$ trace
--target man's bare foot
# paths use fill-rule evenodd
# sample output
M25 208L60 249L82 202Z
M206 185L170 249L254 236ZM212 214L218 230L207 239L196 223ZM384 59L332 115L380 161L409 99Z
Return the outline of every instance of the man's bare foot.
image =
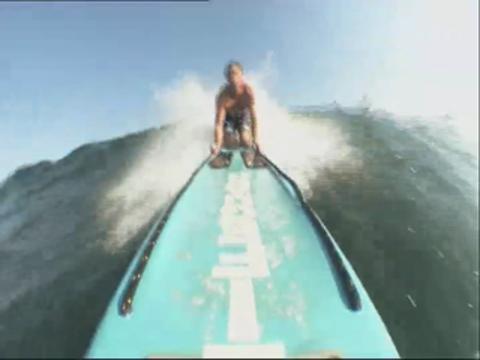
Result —
M220 153L220 154L212 159L209 163L210 167L215 168L224 168L229 166L231 161L231 158L228 156L224 154Z
M250 149L242 152L242 157L246 166L249 168L253 166L254 164L255 156L255 152L252 150Z

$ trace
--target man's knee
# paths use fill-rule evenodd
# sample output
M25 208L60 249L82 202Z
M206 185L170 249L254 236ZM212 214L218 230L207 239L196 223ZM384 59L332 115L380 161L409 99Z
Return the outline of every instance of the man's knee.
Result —
M249 130L243 130L240 135L241 141L242 146L247 147L251 147L253 144L251 131Z

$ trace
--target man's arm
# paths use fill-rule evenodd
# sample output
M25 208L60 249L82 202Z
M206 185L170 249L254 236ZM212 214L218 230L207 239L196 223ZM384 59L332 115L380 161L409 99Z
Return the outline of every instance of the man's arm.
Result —
M220 151L223 144L223 138L224 124L226 113L225 107L220 94L216 101L216 115L215 119L214 142L214 147L212 150L212 155L217 155Z
M256 112L254 104L253 104L249 106L250 116L251 114L252 126L252 139L255 145L256 144L258 143L258 125Z
M255 99L253 91L253 90L249 85L248 89L249 99L249 106L248 106L252 123L252 140L255 146L258 148L258 124L256 111L255 106Z

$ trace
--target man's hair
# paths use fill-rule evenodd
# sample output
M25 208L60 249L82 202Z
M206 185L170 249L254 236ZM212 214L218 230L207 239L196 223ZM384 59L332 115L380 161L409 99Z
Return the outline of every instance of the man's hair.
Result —
M238 61L232 60L233 61L228 62L224 69L224 75L228 80L228 76L230 72L233 67L238 67L241 71L243 74L243 67Z

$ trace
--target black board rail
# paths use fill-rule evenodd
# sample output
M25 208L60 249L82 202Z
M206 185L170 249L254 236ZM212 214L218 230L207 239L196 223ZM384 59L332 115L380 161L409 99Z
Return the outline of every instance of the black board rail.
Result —
M133 271L127 286L120 299L119 310L120 315L125 316L129 314L133 311L133 302L136 291L151 254L156 244L158 238L174 207L182 195L191 183L196 175L205 164L211 159L209 155L194 171L188 180L176 194L167 207L161 216L159 221L155 225L153 231L151 231L147 239L147 244L142 253Z
M264 154L261 155L276 178L282 177L290 184L309 220L317 233L318 237L324 244L327 251L337 279L337 284L341 293L347 304L348 308L355 311L361 309L361 303L358 291L339 253L334 244L334 240L321 220L305 200L300 190L294 181ZM188 180L176 194L163 213L146 239L147 243L140 256L119 302L119 311L120 315L125 316L129 314L133 311L133 303L136 291L151 254L156 244L160 234L172 211L180 198L200 170L211 158L209 155L195 170Z
M322 241L328 253L330 262L334 270L334 275L337 280L337 285L342 296L345 301L348 308L353 311L357 311L361 309L361 300L357 289L335 245L335 241L321 220L311 207L305 200L301 191L296 183L272 161L266 155L262 153L260 155L265 159L271 171L277 178L280 176L284 178L292 188L308 218L317 233L317 237Z

